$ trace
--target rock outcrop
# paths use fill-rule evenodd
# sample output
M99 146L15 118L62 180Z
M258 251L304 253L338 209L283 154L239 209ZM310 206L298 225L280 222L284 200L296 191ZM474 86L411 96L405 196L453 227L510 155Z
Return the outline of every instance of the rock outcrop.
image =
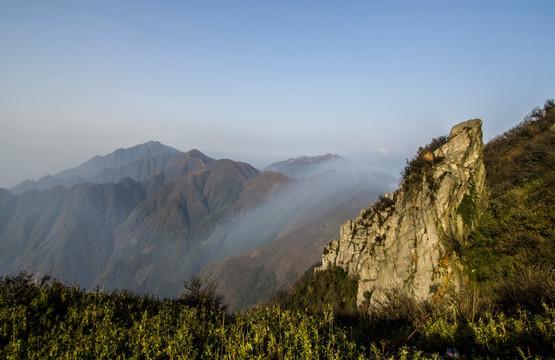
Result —
M367 209L362 210L357 219L350 220L341 227L340 238L332 241L324 250L322 269L339 266L358 279L357 305L374 307L382 302L389 291L400 291L417 300L441 298L449 288L457 289L462 277L462 265L457 253L485 207L487 200L486 174L483 159L481 120L476 119L461 123L453 127L448 137L437 143L438 148L421 148L413 161L411 172L406 174L401 188L391 194L387 194L378 202Z

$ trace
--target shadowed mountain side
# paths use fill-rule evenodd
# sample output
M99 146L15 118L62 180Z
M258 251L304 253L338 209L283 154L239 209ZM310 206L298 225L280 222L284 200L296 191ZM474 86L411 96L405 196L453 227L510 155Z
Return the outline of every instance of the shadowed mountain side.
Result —
M261 202L266 202L272 199L277 191L293 181L283 174L270 171L263 172L252 181L251 181L240 195L233 209L234 212L244 212Z
M258 175L258 170L247 164L234 162L230 160L219 160L208 168L188 174L176 180L165 184L154 194L138 206L117 231L116 236L122 245L134 238L135 240L179 237L186 238L195 233L201 233L206 229L202 226L211 226L223 212L238 196L247 182Z
M211 261L212 253L196 254L192 249L208 239L226 224L233 215L249 204L243 201L252 197L253 188L267 187L260 192L265 194L272 192L279 186L280 181L284 183L289 180L284 176L266 175L259 176L259 171L247 164L234 162L230 160L218 160L210 168L192 173L165 185L137 208L116 232L116 246L105 272L98 277L98 283L110 288L129 287L134 284L137 290L144 288L163 295L177 295L181 289L181 281L189 277ZM277 178L271 182L266 181L268 176Z
M166 183L180 178L187 174L201 170L206 169L216 162L216 160L205 155L201 152L195 149L193 149L182 155L174 162L168 165L163 169L156 172L142 181L143 188L147 197L153 194Z
M338 234L338 227L347 219L358 214L360 210L377 199L379 192L367 190L360 193L293 231L265 245L241 254L230 257L208 266L200 272L200 277L215 279L218 284L218 289L224 296L231 309L243 309L263 301L279 290L287 288L302 276L308 268L321 260L320 254L327 243Z
M0 242L3 254L0 258L0 268L3 273L16 273L22 270L34 272L37 276L47 274L69 281L76 281L86 288L91 285L95 274L103 269L113 246L113 231L143 199L143 194L139 184L128 178L116 184L78 184L69 189L59 186L46 190L33 190L7 199L0 204L0 217Z
M207 169L192 173L163 186L136 209L116 232L116 247L105 271L95 282L109 289L127 287L135 291L149 291L161 296L177 296L181 290L181 283L215 261L264 245L285 234L284 229L290 231L333 208L344 199L350 198L371 184L381 192L388 189L383 185L360 181L366 174L345 173L330 171L308 178L292 180L281 174L270 172L260 173L249 165L228 160L219 160ZM311 207L314 214L310 216L306 210Z
M173 165L181 159L185 154L178 152L164 152L147 157L141 158L115 168L106 168L101 170L94 176L86 180L89 182L98 183L103 183L116 182L126 177L129 177L136 181L140 181L165 168Z

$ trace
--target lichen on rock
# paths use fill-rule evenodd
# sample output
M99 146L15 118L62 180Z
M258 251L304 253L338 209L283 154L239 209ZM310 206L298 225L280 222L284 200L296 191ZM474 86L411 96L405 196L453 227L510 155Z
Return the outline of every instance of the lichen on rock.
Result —
M483 161L482 122L477 118L459 124L453 127L445 142L432 152L422 152L423 160L431 162L415 181L414 173L396 192L382 197L378 203L362 211L355 220L350 220L341 227L340 237L328 244L324 252L321 269L339 266L358 279L358 289L357 302L358 306L366 305L372 307L384 300L387 292L400 291L417 300L440 299L450 287L457 289L461 279L462 265L457 253L486 206L487 200L486 174Z

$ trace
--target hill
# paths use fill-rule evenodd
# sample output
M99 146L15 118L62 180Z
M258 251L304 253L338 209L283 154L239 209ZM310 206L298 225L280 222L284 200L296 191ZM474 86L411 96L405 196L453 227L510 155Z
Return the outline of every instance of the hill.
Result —
M266 306L232 314L227 313L213 284L204 284L196 279L185 283L184 291L178 298L161 300L120 291L109 293L101 291L87 292L44 278L34 283L31 275L5 276L0 279L0 353L3 358L53 357L60 358L104 358L127 357L163 358L370 358L374 359L501 358L554 358L555 319L553 270L554 158L555 125L553 102L548 100L543 109L537 109L520 125L484 146L484 158L491 195L482 215L463 242L451 250L459 256L462 270L460 287L446 292L432 301L420 301L406 293L392 291L372 308L356 308L358 280L337 266L319 272L309 271L294 287L280 293ZM425 162L428 146L421 149L403 172L410 183L404 191L420 187L430 167ZM0 201L13 201L17 196L0 189ZM374 205L383 209L388 207L386 195Z
M357 183L369 174L344 173L336 170L326 170L310 177L296 180L272 171L261 172L247 164L228 160L215 160L194 149L184 154L154 141L127 149L120 149L106 156L97 156L78 167L55 175L84 180L67 188L57 185L41 190L29 190L17 195L3 190L0 197L0 248L5 254L0 260L0 271L14 274L24 269L39 276L48 274L67 281L78 282L83 288L128 289L164 296L178 296L182 283L213 262L259 247L287 234L320 216L361 190ZM381 189L390 179L378 178L372 186ZM255 270L247 275L257 277ZM54 183L61 179L52 177Z
M487 357L510 358L525 356L522 349L527 349L527 355L536 354L550 358L555 355L553 347L544 341L555 336L554 328L550 324L544 330L532 330L535 324L552 322L555 299L555 276L553 265L555 261L554 207L555 163L555 110L553 100L548 100L542 109L536 108L518 125L486 144L483 150L487 184L491 194L482 214L461 242L455 243L451 250L460 272L448 280L455 285L430 298L418 298L408 289L401 287L382 292L383 297L369 307L364 293L358 308L354 304L361 289L348 284L359 284L360 278L352 277L342 268L330 266L325 271L309 272L291 288L275 295L270 303L291 309L309 309L315 313L321 313L331 305L362 338L381 338L384 348L394 349L402 344L411 344L417 348L430 352L456 347L463 356L483 358ZM421 149L403 172L405 179L411 181L411 186L420 186L425 181L426 167L419 156L425 156L428 146ZM523 330L535 332L539 336L518 335L507 328L517 324ZM490 329L504 329L502 339L496 339L495 331L485 330L484 326ZM382 198L373 207L387 210ZM421 172L418 177L413 171ZM461 217L466 211L459 211ZM371 209L362 212L371 213Z

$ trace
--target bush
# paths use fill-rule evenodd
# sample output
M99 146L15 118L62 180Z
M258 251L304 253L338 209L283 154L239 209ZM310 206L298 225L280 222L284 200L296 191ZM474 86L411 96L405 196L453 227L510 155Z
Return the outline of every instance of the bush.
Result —
M338 267L331 268L323 271L314 271L315 266L313 266L287 291L282 291L278 293L270 299L270 304L277 304L292 310L310 311L312 313L322 313L332 308L336 314L347 315L357 314L356 297L357 299L357 281L346 273L342 268Z
M424 175L430 176L429 172L432 168L434 164L441 162L444 159L440 157L434 157L433 152L439 148L447 142L448 138L447 136L441 136L436 138L435 138L427 145L418 149L417 153L412 160L406 160L406 165L401 173L400 183L403 189L406 190L410 188L414 185L420 183Z
M210 279L203 282L197 275L190 280L184 282L184 293L179 297L178 301L181 303L191 307L207 309L214 311L226 311L228 306L224 302L224 297L217 292L217 285L215 281Z

